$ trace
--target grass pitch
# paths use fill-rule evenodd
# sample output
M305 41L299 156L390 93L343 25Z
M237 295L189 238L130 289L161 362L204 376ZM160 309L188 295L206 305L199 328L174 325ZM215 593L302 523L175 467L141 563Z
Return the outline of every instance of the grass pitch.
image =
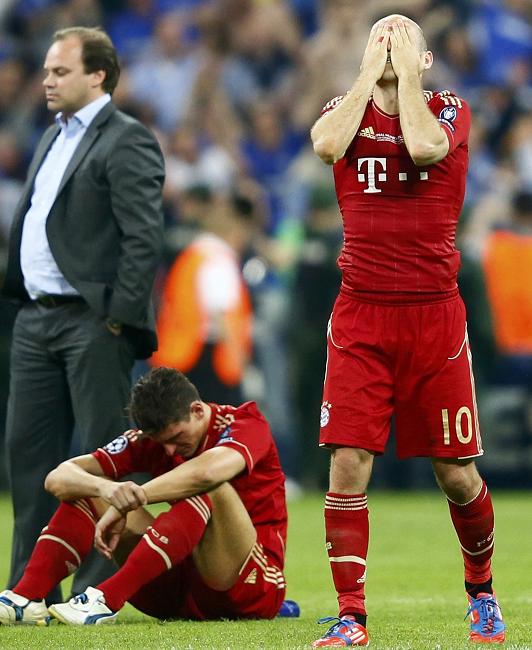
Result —
M444 500L437 491L424 493L370 493L371 540L368 567L367 601L369 614L368 625L373 650L458 650L478 648L467 641L468 624L462 620L466 609L462 585L462 560ZM311 495L289 504L290 524L286 574L288 585L287 597L299 601L302 612L301 618L240 622L187 622L159 623L126 606L116 626L76 628L53 624L48 628L0 627L0 650L66 649L101 650L162 650L303 649L327 629L315 624L318 617L336 614L336 602L323 543L322 495ZM494 570L496 587L508 627L506 650L532 650L532 495L512 492L494 494L497 526ZM0 499L0 526L4 533L0 540L0 577L3 585L8 571L11 519L8 497Z

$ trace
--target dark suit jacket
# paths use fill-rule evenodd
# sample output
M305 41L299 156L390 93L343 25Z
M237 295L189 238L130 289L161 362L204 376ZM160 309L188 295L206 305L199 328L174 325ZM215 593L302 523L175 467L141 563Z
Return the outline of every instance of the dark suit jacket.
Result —
M134 340L137 357L146 358L157 346L151 292L157 266L160 259L163 233L162 188L164 177L164 163L161 151L153 135L144 126L109 102L96 116L85 133L66 170L47 220L46 229L50 248L57 264L66 279L81 295L97 314L119 320L125 325L124 332ZM36 175L60 128L54 124L43 135L30 166L26 183L14 216L9 245L9 255L3 292L4 296L24 301L30 300L23 283L20 259L20 249L24 218L29 208Z

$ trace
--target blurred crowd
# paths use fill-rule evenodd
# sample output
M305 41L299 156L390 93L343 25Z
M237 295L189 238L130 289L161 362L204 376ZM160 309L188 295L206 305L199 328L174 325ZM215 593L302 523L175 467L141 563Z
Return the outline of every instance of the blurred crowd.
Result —
M225 209L236 193L253 207L245 245L236 252L251 300L253 319L253 348L242 379L243 397L259 401L271 422L288 475L305 486L325 482L327 455L316 448L325 357L325 329L340 279L335 262L343 238L330 170L313 153L308 134L324 103L352 87L372 23L387 13L404 13L421 24L436 62L424 79L426 89L451 89L470 103L473 115L468 186L459 236L463 262L460 281L467 308L480 397L485 394L488 447L499 449L487 469L522 479L532 467L531 401L532 379L532 5L529 0L186 0L4 0L0 5L0 276L5 265L10 222L36 142L51 119L44 101L42 64L53 31L71 25L102 26L108 31L121 57L122 77L113 99L119 107L142 120L155 131L166 158L167 178L165 187L166 249L157 286L159 296L163 293L166 275L176 257L201 233L209 230L213 214ZM10 306L4 305L0 314L0 419L6 396Z

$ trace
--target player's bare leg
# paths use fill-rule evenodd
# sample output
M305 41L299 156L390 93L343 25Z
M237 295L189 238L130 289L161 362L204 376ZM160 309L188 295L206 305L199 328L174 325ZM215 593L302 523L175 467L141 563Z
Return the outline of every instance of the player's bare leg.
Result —
M215 590L224 591L232 587L236 582L240 572L248 558L257 539L257 534L249 515L236 491L229 483L225 483L209 493L212 504L212 514L203 536L193 551L194 562L202 578L208 586Z
M369 536L369 526L366 490L371 476L374 455L366 450L346 447L333 447L331 451L330 486L325 502L325 520L327 547L334 584L338 594L339 616L320 619L320 623L334 623L325 635L313 643L313 647L322 647L344 645L365 646L369 644L369 637L365 628L366 618L364 587L366 575L366 560Z
M438 459L433 458L432 462L437 481L447 497L452 521L461 545L465 571L465 584L469 605L468 612L471 616L470 640L476 642L502 643L505 638L505 628L499 606L492 587L491 561L494 543L494 514L489 491L472 460Z
M113 554L113 558L119 566L123 565L148 528L154 522L154 517L144 507L140 507L135 510L128 513L127 518L126 526L118 545Z

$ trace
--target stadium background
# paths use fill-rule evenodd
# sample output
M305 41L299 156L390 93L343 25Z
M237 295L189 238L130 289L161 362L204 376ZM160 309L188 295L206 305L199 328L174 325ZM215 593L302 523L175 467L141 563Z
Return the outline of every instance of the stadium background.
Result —
M53 31L71 25L102 25L110 34L120 54L123 71L114 102L152 127L161 143L168 167L165 190L166 248L157 287L162 284L166 267L201 227L201 215L186 209L189 196L226 194L235 187L252 199L261 223L242 267L253 298L255 353L245 378L246 397L258 400L271 421L286 470L296 485L309 489L325 486L328 455L316 447L325 347L325 327L340 279L334 263L341 241L341 225L333 190L331 171L312 154L308 133L323 104L352 85L367 39L368 27L380 16L394 12L405 13L421 23L436 60L423 85L429 89L451 89L468 100L473 111L468 186L459 235L463 263L459 281L467 306L486 456L479 464L493 487L530 487L532 483L532 109L530 2L524 0L197 0L3 0L0 4L0 277L4 271L10 221L35 144L50 119L42 93L42 62ZM392 447L375 469L373 485L386 488L432 486L429 464L421 460L395 462ZM0 304L0 436L2 440L8 387L8 358L13 306ZM503 231L513 233L519 253L503 264L489 254L496 234ZM5 487L5 470L1 462L0 487ZM518 321L520 337L511 339ZM209 210L209 199L199 204Z

